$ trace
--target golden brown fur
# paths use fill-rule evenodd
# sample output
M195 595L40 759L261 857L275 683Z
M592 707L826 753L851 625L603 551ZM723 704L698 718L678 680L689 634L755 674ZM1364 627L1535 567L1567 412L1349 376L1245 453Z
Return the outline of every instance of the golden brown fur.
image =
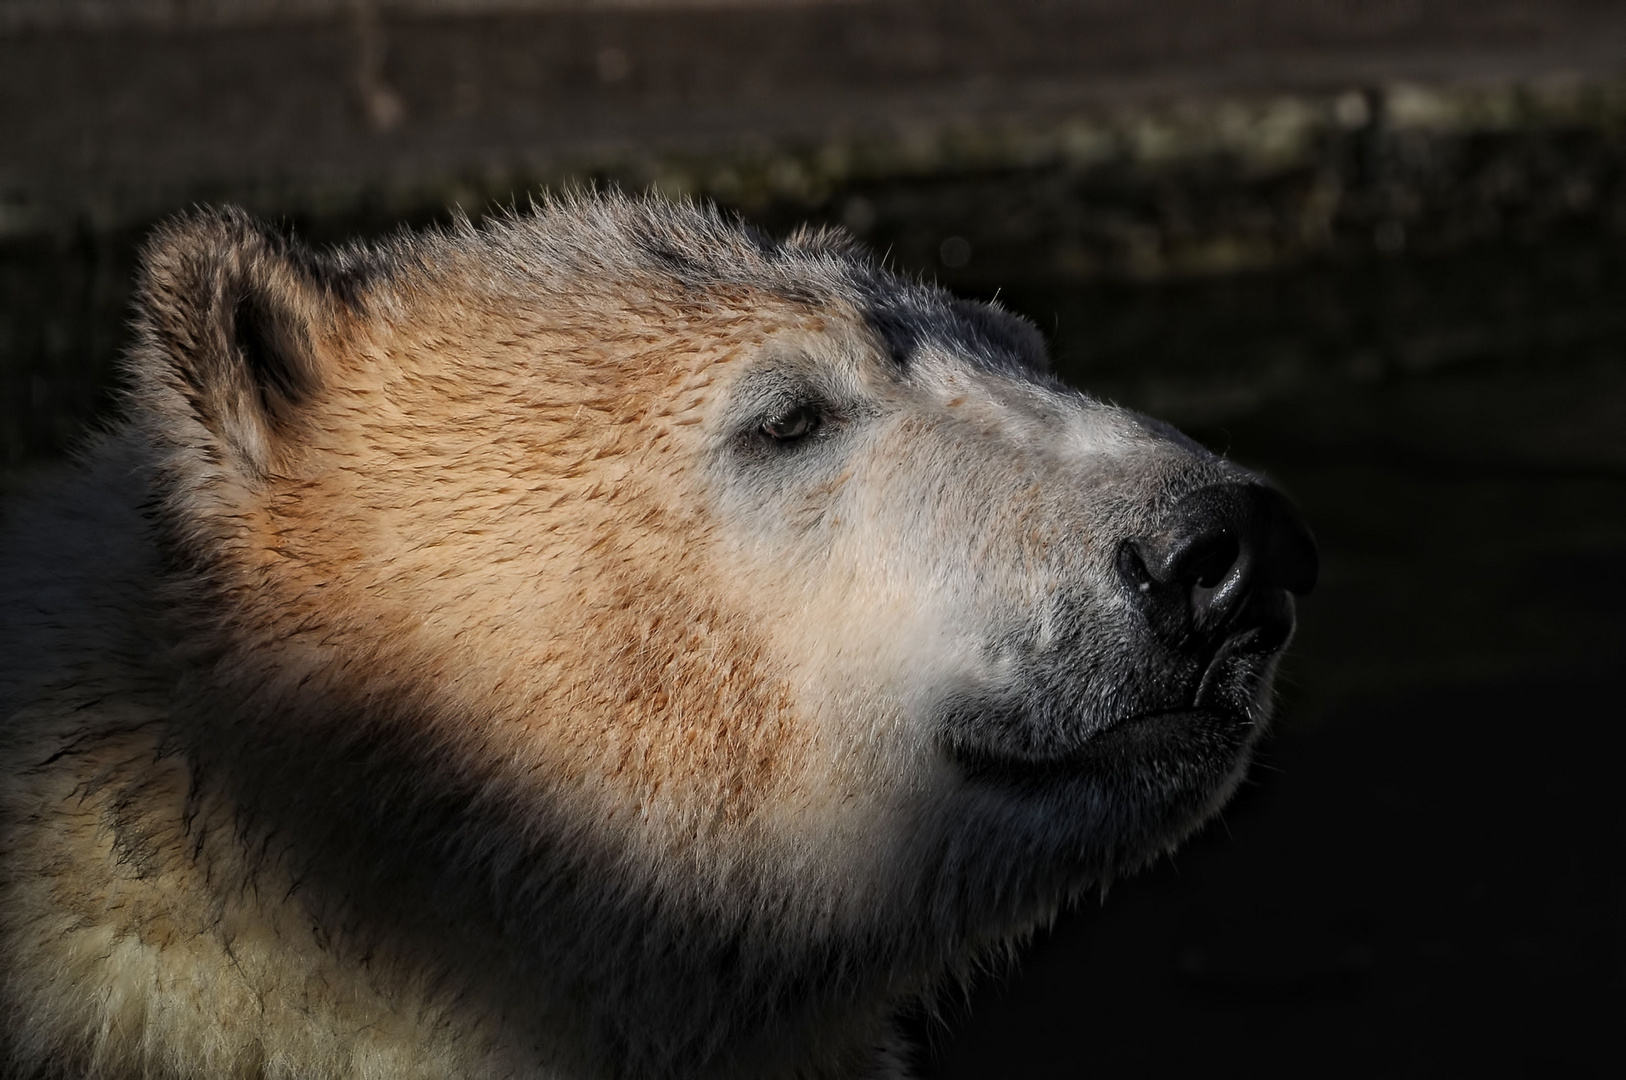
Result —
M1116 539L1192 484L1235 471L1133 416L1086 402L1047 379L1033 333L1016 320L889 277L835 236L770 244L704 211L607 197L568 201L531 216L315 256L232 212L195 214L160 231L145 257L126 420L93 443L76 475L11 508L0 550L6 593L0 906L5 1048L19 1076L902 1076L887 1017L898 1004L1034 924L1087 882L1171 845L1226 795L1245 761L1245 741L1202 761L1192 778L1124 782L1123 799L1034 796L977 783L945 752L939 712L984 687L1008 692L1028 656L1076 639L1080 733L1155 704L1159 690L1113 629L1124 608L1097 579ZM790 392L830 403L804 448L761 435ZM1259 720L1269 670L1236 674L1248 724ZM1071 478L1086 460L1097 477L1085 492Z

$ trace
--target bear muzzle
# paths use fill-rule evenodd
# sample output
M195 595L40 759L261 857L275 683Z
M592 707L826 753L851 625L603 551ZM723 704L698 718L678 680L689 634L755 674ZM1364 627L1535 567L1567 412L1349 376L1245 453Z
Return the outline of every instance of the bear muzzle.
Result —
M1205 485L1180 497L1146 529L1116 544L1114 584L1129 613L1122 637L1132 643L1119 654L1103 658L1098 644L1071 641L1028 660L1025 675L1004 686L950 694L937 714L945 752L974 778L1029 783L1092 773L1108 762L1115 772L1139 759L1167 763L1191 756L1205 758L1217 778L1241 760L1265 719L1275 659L1290 641L1295 625L1295 598L1311 593L1319 573L1319 554L1308 528L1287 498L1266 484L1253 480ZM1093 657L1096 678L1081 677L1066 655Z

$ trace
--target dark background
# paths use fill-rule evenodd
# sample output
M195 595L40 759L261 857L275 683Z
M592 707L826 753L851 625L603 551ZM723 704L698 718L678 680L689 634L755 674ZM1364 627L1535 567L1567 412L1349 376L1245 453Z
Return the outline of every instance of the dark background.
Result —
M0 0L0 463L11 478L56 461L110 398L137 243L154 221L197 200L238 200L318 243L444 219L454 204L477 216L543 185L599 183L714 198L774 232L808 219L848 226L898 266L1027 313L1048 335L1063 374L1096 394L1161 415L1291 490L1318 534L1325 570L1284 667L1280 720L1246 788L1221 818L1173 859L1065 916L1021 960L914 1020L927 1077L1163 1076L1189 1070L1328 1076L1617 1075L1626 992L1626 824L1618 766L1626 559L1626 4L1439 0L1376 2L772 3L228 0Z

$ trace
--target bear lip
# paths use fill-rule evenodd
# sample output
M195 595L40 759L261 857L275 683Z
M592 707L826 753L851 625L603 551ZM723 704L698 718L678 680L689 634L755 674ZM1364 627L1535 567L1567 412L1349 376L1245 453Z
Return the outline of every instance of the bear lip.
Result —
M1226 676L1234 673L1235 665L1252 663L1264 666L1281 653L1292 636L1294 625L1290 622L1283 626L1275 625L1253 628L1228 638L1215 648L1205 664L1189 707L1199 709L1226 709Z
M963 768L970 779L1028 786L1038 782L1063 782L1106 771L1166 765L1172 755L1209 758L1216 754L1241 756L1262 727L1267 664L1284 648L1292 627L1284 631L1252 630L1232 636L1213 650L1186 701L1111 719L1094 730L1078 743L1049 753L949 739L943 744L947 756ZM1252 692L1238 694L1237 677L1254 685Z
M1245 711L1192 707L1127 716L1094 733L1080 745L1059 754L1043 756L1012 753L995 748L958 745L948 747L949 754L971 780L1021 787L1067 782L1109 772L1138 771L1173 755L1210 758L1217 752L1220 756L1240 758L1260 727Z

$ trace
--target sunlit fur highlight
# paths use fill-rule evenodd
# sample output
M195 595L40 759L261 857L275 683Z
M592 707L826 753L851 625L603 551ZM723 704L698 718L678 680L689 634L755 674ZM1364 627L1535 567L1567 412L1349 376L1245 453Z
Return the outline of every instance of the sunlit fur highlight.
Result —
M1103 713L1152 695L1103 572L1113 543L1174 498L1229 468L1135 416L1090 402L1048 378L1036 334L1017 319L890 276L839 236L807 232L775 245L705 209L599 195L564 200L521 215L314 255L232 212L200 212L161 229L146 251L123 420L90 443L77 470L9 508L3 539L0 936L6 1054L16 1075L276 1077L884 1077L906 1072L889 1019L895 1010L1041 922L1083 887L1167 849L1220 803L1241 773L1240 756L1166 810L1022 799L970 785L942 752L931 709L953 688L1016 687L1022 656L1076 639L1079 697ZM829 465L753 465L747 380L814 380L847 409Z

